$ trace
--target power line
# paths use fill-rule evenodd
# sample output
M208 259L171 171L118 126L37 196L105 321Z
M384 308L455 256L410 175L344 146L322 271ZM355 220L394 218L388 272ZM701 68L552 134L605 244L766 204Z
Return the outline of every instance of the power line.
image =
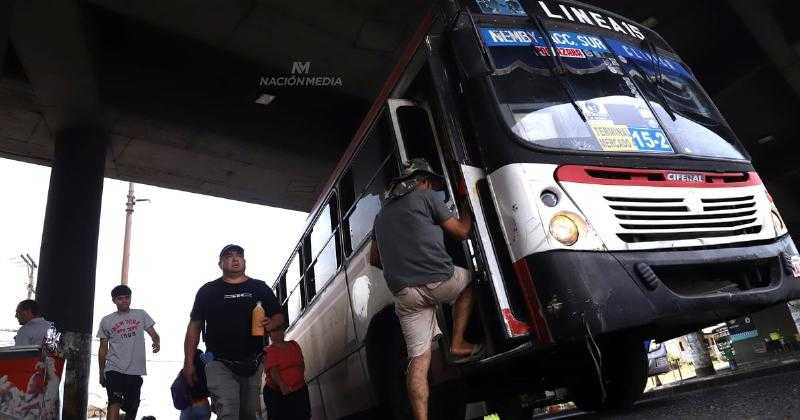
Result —
M25 253L26 254L20 254L20 257L26 265L28 273L27 294L27 299L31 299L33 294L35 293L33 283L34 273L38 266L37 264L29 254Z

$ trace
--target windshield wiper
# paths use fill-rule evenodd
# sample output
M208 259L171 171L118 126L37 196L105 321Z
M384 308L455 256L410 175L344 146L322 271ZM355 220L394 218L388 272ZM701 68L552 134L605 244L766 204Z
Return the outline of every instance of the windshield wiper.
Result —
M650 80L646 71L637 63L635 59L631 59L627 61L631 63L640 74L642 79L647 82L653 92L657 99L673 121L677 119L671 107L668 103L668 101L661 91L657 83Z
M662 100L662 105L674 122L676 119L675 115L666 98L661 91L661 84L663 73L661 68L660 57L657 51L657 48L652 41L645 39L641 41L641 45L649 50L651 59L655 61L656 71L656 79L654 82L649 80L647 73L642 71L642 70L634 60L629 61L634 62L643 74L643 78L651 82L654 86L654 90L659 98Z
M548 54L552 54L551 60L546 60L550 65L550 71L559 82L574 108L584 122L588 121L577 103L575 95L567 81L564 80L563 75L567 73L566 67L562 61L557 51L552 44L549 31L545 27L538 15L528 12L528 16L534 23L545 40L546 47L548 50ZM535 52L535 38L532 44Z

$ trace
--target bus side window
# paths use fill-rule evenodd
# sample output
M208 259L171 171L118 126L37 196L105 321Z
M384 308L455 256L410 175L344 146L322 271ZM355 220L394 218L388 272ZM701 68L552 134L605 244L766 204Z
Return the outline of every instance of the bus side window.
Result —
M287 311L285 301L287 296L286 291L286 278L285 273L282 273L272 289L279 303L281 303L282 312L286 317Z
M323 288L335 273L340 263L339 256L337 251L338 245L337 225L336 196L334 194L320 213L313 227L309 237L309 254L311 258L310 265L306 272L306 281L307 301L311 300L319 290Z
M296 253L292 259L287 269L285 276L286 294L287 292L288 297L285 302L288 316L288 322L293 323L302 310L302 291L300 285L300 266L299 253Z
M343 234L344 238L345 251L348 256L359 247L372 229L374 218L381 206L381 197L389 181L398 175L399 171L387 115L383 112L373 127L363 146L352 163L349 169L340 182L340 191L342 203Z

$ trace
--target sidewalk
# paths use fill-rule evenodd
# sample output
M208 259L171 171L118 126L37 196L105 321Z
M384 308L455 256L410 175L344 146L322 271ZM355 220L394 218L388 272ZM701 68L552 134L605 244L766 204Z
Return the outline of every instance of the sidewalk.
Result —
M791 353L772 359L741 365L735 370L730 369L726 363L715 363L715 368L718 368L717 373L713 375L699 378L694 376L694 368L686 367L680 371L684 374L684 380L674 380L664 384L664 376L672 376L672 372L661 376L663 385L659 387L652 388L652 380L648 378L648 386L642 400L666 397L676 393L690 391L704 387L721 385L754 377L769 375L777 372L800 368L800 353ZM686 374L692 375L687 379Z

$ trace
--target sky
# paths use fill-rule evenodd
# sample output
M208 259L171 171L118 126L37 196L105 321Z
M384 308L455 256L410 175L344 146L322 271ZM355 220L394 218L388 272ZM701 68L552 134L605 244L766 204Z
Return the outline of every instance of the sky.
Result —
M139 184L135 184L135 197L152 201L137 203L133 217L129 275L129 285L133 291L131 308L145 309L156 322L155 328L161 337L161 352L151 354L148 336L148 374L144 379L139 416L153 415L157 418L176 418L177 412L172 406L169 387L182 366L183 354L183 339L195 293L202 284L219 277L218 256L220 249L228 243L236 243L244 247L248 275L265 281L271 285L286 261L304 226L308 214ZM27 271L18 254L27 253L38 263L50 172L48 167L0 159L0 283L0 330L19 328L13 313L17 303L26 298ZM125 222L125 206L128 182L106 179L104 185L98 248L93 332L95 336L101 317L115 311L109 291L120 281ZM97 340L94 341L89 403L102 407L106 404L105 390L99 386L97 372ZM13 344L13 333L0 332L0 346Z

